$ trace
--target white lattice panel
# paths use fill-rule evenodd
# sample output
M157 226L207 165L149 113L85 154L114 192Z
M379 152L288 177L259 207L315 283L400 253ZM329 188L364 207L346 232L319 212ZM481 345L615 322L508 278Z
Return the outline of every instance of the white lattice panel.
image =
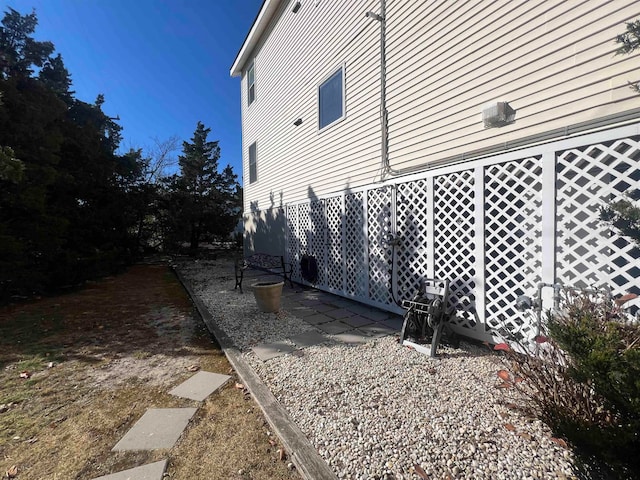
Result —
M364 299L367 295L366 286L367 271L364 267L366 264L366 238L364 232L364 207L363 200L364 196L362 192L345 194L345 212L344 216L345 228L345 247L346 255L345 259L346 279L346 294Z
M474 177L472 169L434 177L434 277L450 280L450 308L455 308L456 316L454 323L462 327L474 329L477 324L475 310L475 260L474 251L475 247L474 228Z
M287 262L291 263L293 267L292 274L292 279L300 282L300 272L299 270L300 258L299 254L300 250L300 238L298 226L299 219L298 216L298 206L296 205L286 207L286 233L286 241L287 249L286 253L287 257Z
M392 221L391 214L392 187L388 186L367 191L367 211L369 250L369 298L374 301L385 304L391 304L390 278L391 268L391 248L385 240L385 235L391 232Z
M326 286L326 240L325 236L326 226L326 221L324 203L321 199L310 203L310 219L307 250L308 254L316 258L318 270L318 274L316 286Z
M541 163L539 156L485 167L485 241L486 327L499 333L512 335L519 339L532 339L537 333L535 323L532 323L532 316L518 311L515 307L517 297L524 294L532 295L541 279L542 262L541 247L542 227Z
M399 184L397 188L396 206L397 210L396 216L397 232L402 244L397 249L395 271L397 284L398 300L411 299L419 287L419 282L421 278L427 277L429 254L429 242L427 233L428 215L428 196L431 192L427 190L427 180L420 179L415 181Z
M625 191L640 188L640 138L625 138L602 142L607 138L624 137L628 132L606 137L603 133L591 135L591 145L577 138L544 145L534 155L523 159L507 154L423 174L358 191L338 192L329 198L287 208L287 254L294 265L294 278L299 278L300 254L308 253L317 257L320 277L317 286L371 303L393 307L392 286L402 299L410 297L417 287L419 278L430 275L451 280L451 304L456 310L458 331L468 331L470 336L490 340L493 333L515 335L525 340L536 333L536 323L515 309L515 301L522 293L533 297L542 278L574 286L611 285L615 294L629 292L640 293L640 249L603 225L599 218L599 207L622 196ZM384 237L395 228L402 243L396 250L393 278L391 274L392 250Z
M329 198L325 201L326 211L327 239L327 285L331 290L343 290L343 277L342 240L342 196Z
M299 257L301 258L303 254L308 254L309 237L311 225L310 210L310 203L300 204L298 208L298 237ZM298 271L299 269L299 263L298 265Z
M625 191L640 188L640 172L638 168L640 157L639 137L617 140L559 152L556 165L558 191L556 217L558 234L557 253L557 270L559 278L564 284L581 287L610 285L614 294L622 294L627 292L640 293L640 270L639 266L640 252L635 244L612 231L599 220L599 208L610 202L622 198Z

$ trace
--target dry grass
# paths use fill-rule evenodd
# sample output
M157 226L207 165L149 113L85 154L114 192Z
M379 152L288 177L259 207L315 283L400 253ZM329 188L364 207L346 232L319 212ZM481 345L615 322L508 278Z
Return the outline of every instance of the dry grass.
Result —
M165 458L169 458L168 479L240 478L245 479L281 479L298 478L279 457L274 440L267 436L268 428L256 404L231 382L202 403L176 398L166 393L191 375L186 367L196 364L203 370L234 375L224 355L210 338L181 286L166 266L141 265L120 276L94 283L81 290L64 295L0 308L0 476L14 464L18 467L17 479L89 479ZM176 446L172 449L147 452L111 452L111 448L148 408L199 406L198 412ZM29 378L21 378L21 372L28 372Z

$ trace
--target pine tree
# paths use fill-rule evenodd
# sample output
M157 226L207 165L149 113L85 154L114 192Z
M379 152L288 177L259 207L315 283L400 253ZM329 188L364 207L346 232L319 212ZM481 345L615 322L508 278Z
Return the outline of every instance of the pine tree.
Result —
M616 53L620 55L624 55L632 53L640 48L640 20L635 20L626 24L626 30L623 34L617 35L616 42L620 45ZM640 94L640 82L630 83L631 88Z
M209 141L208 136L211 130L199 121L190 142L183 142L183 153L178 159L180 175L168 180L170 187L173 213L169 216L173 218L169 223L180 230L177 236L188 241L192 253L197 252L200 242L204 239L222 238L229 235L238 218L237 200L234 195L237 188L237 177L229 165L219 172L220 147L218 141Z

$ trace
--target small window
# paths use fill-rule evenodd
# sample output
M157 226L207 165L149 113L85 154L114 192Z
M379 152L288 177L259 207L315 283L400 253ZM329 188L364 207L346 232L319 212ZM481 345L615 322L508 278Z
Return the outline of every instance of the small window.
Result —
M249 150L249 183L253 183L257 181L257 167L256 146L255 142L250 145Z
M248 105L252 104L255 99L255 78L254 63L252 63L247 72L247 87Z
M344 117L344 67L340 67L337 71L320 84L318 91L319 125L320 130L336 122Z

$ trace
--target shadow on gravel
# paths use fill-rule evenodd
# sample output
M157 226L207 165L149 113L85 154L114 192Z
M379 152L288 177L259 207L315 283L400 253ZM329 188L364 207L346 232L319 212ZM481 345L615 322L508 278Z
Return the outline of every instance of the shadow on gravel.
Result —
M276 349L280 343L296 345L292 338L311 330L327 337L321 344L330 348L359 343L354 337L361 337L368 341L387 336L399 338L403 317L347 298L295 283L293 289L287 282L283 289L280 311L276 314L259 312L250 285L256 282L281 281L280 277L256 270L245 270L243 285L244 293L234 288L234 277L224 272L233 270L232 259L223 257L215 260L196 262L185 262L177 267L186 281L205 304L214 318L222 318L218 325L232 340L237 347L244 351L266 344ZM459 347L455 347L444 337L438 349L438 358L470 358L492 354L484 346L472 340L458 337L456 343L462 342ZM297 357L305 356L298 352ZM231 317L239 319L234 322Z

